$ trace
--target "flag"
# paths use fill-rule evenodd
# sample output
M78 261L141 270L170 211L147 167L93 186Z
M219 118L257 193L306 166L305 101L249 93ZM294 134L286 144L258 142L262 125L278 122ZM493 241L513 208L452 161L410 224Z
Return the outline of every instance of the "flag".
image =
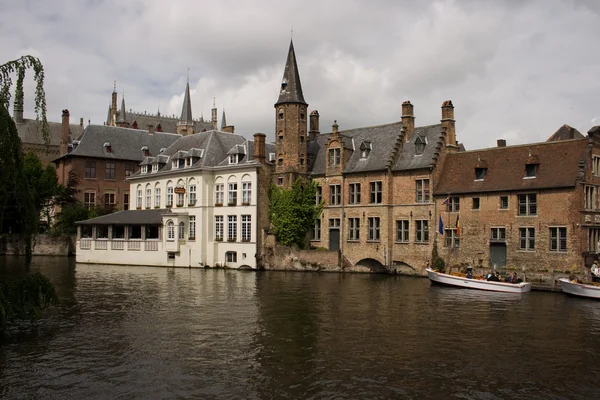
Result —
M448 204L449 200L449 195L442 203L442 205L444 205Z
M460 225L459 216L457 216L456 226L456 230L457 236L460 236L460 228L461 230Z
M438 223L439 228L439 232L442 236L444 233L444 226L441 215L439 218L439 225Z

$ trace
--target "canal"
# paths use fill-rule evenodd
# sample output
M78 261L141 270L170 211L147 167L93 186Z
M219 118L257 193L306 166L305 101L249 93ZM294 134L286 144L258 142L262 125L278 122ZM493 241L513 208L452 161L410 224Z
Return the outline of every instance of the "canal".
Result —
M534 292L521 295L498 294L431 286L427 279L376 275L174 269L79 265L65 258L35 258L31 270L43 272L56 286L62 304L39 321L18 326L0 346L0 399L175 399L186 398L315 399L396 398L405 399L600 399L600 302L568 297L559 293ZM0 279L17 274L21 267L15 260L5 259L0 269Z

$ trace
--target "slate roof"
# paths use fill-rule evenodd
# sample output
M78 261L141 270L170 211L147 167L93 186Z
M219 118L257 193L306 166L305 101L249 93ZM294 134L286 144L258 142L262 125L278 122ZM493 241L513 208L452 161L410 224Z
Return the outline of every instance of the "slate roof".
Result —
M152 209L150 210L125 210L90 219L76 222L76 224L83 225L121 225L154 224L162 224L162 215L169 213L169 209Z
M395 146L400 137L402 126L401 121L388 124L340 131L340 135L343 139L345 148L352 150L352 154L344 167L343 173L353 173L382 170L386 169L391 156L395 150ZM409 142L404 141L402 145L402 151L398 154L395 162L392 167L393 171L427 168L433 163L437 142L441 134L441 124L416 128ZM312 175L325 175L327 143L331 133L317 135L314 141L309 142L307 148L312 164L308 164ZM423 155L416 155L414 143L417 134L424 137L427 142ZM360 148L363 143L368 143L371 149L367 157L363 159Z
M293 41L290 41L290 45L287 58L281 85L281 88L278 100L276 104L289 103L296 103L307 104L304 99L295 53L293 45Z
M553 134L545 141L555 141L573 139L579 139L584 138L584 135L582 134L576 129L566 124L564 124ZM571 132L572 131L573 135L571 138Z
M80 139L80 143L70 152L59 158L79 156L85 157L108 158L124 160L129 160L141 162L144 158L141 148L147 146L151 156L155 156L160 153L160 149L168 147L183 136L177 134L156 132L152 135L147 131L143 130L115 127L100 125L89 125L85 129ZM108 142L111 146L111 151L108 153L103 145Z
M585 161L586 148L588 144L588 140L584 138L513 146L491 148L447 154L441 175L434 190L434 194L442 195L468 193L544 189L549 188L574 187L578 178L582 177L579 163ZM539 163L535 178L523 179L525 174L525 166L529 159ZM488 169L483 181L475 181L475 168L478 163Z
M44 142L41 131L41 127L35 119L24 119L22 123L16 123L19 136L22 142L26 144L36 144L43 145ZM62 123L49 121L48 124L49 128L50 142L50 146L60 146L62 139ZM84 128L77 124L70 124L69 127L72 139L77 139L83 132Z
M188 81L186 85L186 87L180 120L180 121L184 122L189 123L193 122L191 104L190 96L189 81Z

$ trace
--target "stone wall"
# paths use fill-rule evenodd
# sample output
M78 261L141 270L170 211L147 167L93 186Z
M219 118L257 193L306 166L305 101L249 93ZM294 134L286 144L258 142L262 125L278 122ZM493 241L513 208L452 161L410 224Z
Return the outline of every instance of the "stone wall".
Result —
M35 236L32 251L32 255L59 256L67 256L75 254L75 246L76 236L63 236L55 237L47 235L39 234ZM0 255L25 255L25 243L19 235L4 235L0 237Z
M326 250L304 250L294 249L290 247L277 245L273 246L266 246L261 253L259 263L260 267L267 270L281 270L304 271L334 271L341 272L339 260L339 252ZM270 242L267 238L266 243Z

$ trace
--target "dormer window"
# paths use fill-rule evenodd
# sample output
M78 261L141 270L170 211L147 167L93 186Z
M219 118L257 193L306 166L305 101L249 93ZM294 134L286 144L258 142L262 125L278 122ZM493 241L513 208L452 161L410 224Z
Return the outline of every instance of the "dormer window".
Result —
M152 163L152 172L158 172L159 168L159 167L158 163L154 163L153 165Z
M103 146L105 150L107 153L111 153L111 146L110 142L105 142Z
M526 164L525 175L524 179L529 178L534 178L536 177L537 169L538 165L536 164Z
M426 140L425 138L420 136L418 134L415 140L415 155L421 155L425 152L424 151L426 144Z
M366 159L368 156L372 148L372 143L370 142L362 141L362 142L360 146L361 155L361 159Z
M487 168L476 167L475 170L475 180L479 181L484 180L487 172Z
M231 154L229 157L229 164L237 164L238 162L238 154Z
M329 165L332 166L336 166L340 164L340 160L341 150L340 148L335 148L333 149L329 149Z
M143 174L147 174L148 172L148 165L143 165L141 168L141 173Z
M185 168L185 159L180 158L180 159L177 160L177 168Z

